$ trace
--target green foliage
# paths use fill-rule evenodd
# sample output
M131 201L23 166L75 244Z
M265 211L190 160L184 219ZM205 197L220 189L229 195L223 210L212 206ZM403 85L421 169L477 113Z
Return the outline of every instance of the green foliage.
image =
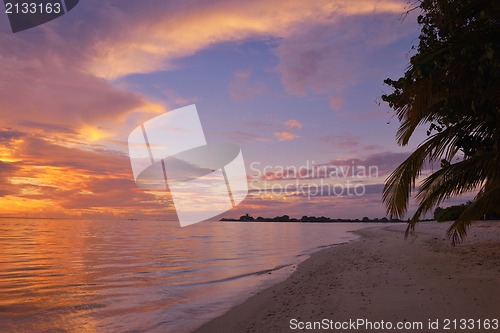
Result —
M500 130L498 45L500 40L497 18L499 13L493 0L422 0L415 9L423 13L417 18L421 28L417 52L410 60L410 64L403 76L397 80L388 79L383 82L393 88L393 93L381 96L396 112L401 125L396 135L399 145L407 145L417 126L426 124L428 137L386 180L383 197L389 216L403 217L407 210L409 199L417 178L421 175L428 162L440 161L441 168L426 178L415 196L419 206L408 227L407 233L412 231L422 215L450 197L474 190L479 191L473 202L460 214L448 232L454 244L462 240L470 223L495 207L500 206Z

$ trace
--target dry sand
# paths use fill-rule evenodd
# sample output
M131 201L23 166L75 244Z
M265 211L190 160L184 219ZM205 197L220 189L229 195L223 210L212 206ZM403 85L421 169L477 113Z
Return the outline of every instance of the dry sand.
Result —
M419 321L423 323L423 329L404 330L392 329L397 332L478 332L476 320L474 329L462 330L451 322L448 330L444 330L445 319L457 319L457 326L461 319L500 319L500 222L479 222L472 227L465 242L455 247L451 246L444 234L450 223L420 223L417 227L417 236L404 240L405 225L395 225L365 229L358 232L362 237L355 241L323 250L314 254L307 260L286 280L255 295L242 304L201 327L196 332L232 333L245 332L296 332L302 330L290 328L290 320L294 318L302 322L319 321L326 319L340 322L365 318L373 323L383 320L394 325L402 321ZM360 327L350 330L303 330L308 332L384 332L388 329L368 329ZM438 319L439 329L427 328L429 319L434 322ZM491 328L483 332L500 332L500 328L495 330Z

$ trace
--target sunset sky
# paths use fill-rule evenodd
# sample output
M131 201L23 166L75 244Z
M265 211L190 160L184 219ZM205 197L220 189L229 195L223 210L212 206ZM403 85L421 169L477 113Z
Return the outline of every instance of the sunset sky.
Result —
M402 20L407 1L387 0L351 0L209 1L85 0L62 18L14 35L6 26L7 16L0 13L0 216L37 217L176 218L168 193L147 191L135 185L128 156L127 139L130 132L143 122L164 112L191 104L196 104L207 140L225 140L240 144L250 179L275 183L292 182L321 184L322 175L306 180L296 175L280 181L275 173L280 167L361 165L378 167L378 177L351 179L366 188L363 196L306 195L302 193L274 195L253 190L242 204L222 216L238 216L243 213L266 216L283 215L321 215L346 218L385 217L381 196L384 179L425 136L425 128L420 131L409 147L398 147L394 138L399 123L380 95L391 90L382 83L386 77L397 78L405 71L411 46L417 44L419 30L414 12ZM323 181L345 184L347 176ZM269 173L258 175L267 165Z

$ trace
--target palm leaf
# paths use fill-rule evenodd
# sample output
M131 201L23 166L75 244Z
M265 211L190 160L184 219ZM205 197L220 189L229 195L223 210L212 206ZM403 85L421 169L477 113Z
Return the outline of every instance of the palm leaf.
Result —
M453 245L460 243L467 234L467 230L474 220L479 219L482 215L493 207L498 207L500 195L500 185L498 184L491 189L486 191L482 191L476 196L474 200L465 210L460 216L449 228L447 232L448 237L451 239Z

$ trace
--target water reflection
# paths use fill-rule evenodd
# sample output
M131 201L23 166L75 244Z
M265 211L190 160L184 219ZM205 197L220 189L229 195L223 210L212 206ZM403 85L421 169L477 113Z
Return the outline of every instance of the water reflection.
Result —
M258 274L282 265L299 262L296 256L316 247L349 240L354 236L346 231L364 226L343 224L243 223L200 223L187 228L178 228L178 222L53 220L26 220L0 219L0 332L64 331L97 332L132 331L185 332L198 326L199 322L222 312L238 300L236 295L247 293L280 273Z

